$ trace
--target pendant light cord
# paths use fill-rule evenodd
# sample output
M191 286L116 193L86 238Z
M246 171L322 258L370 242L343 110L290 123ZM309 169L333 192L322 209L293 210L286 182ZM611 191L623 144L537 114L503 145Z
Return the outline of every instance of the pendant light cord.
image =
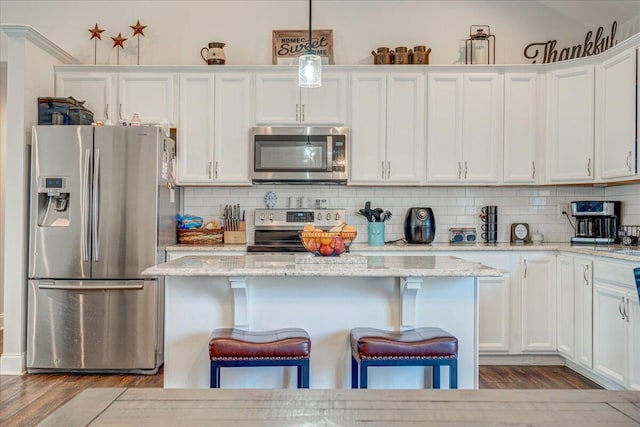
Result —
M308 53L311 54L312 52L312 0L309 0L309 29L308 48Z

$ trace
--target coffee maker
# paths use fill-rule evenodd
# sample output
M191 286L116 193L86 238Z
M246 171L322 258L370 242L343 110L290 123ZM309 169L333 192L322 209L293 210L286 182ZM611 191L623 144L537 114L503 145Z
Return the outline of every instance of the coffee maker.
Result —
M575 201L571 203L572 216L576 218L575 231L575 235L571 240L572 243L586 244L606 244L618 242L618 233L621 210L621 202L617 201Z

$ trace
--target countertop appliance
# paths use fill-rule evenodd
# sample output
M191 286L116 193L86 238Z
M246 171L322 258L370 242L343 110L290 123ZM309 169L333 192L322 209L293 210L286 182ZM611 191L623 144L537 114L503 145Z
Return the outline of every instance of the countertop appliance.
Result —
M287 183L291 184L302 183L346 184L348 176L348 160L347 133L346 128L336 127L254 127L251 132L250 147L251 169L252 183Z
M621 212L621 202L617 201L573 201L571 205L572 216L576 218L575 229L575 236L571 239L571 243L602 244L615 243L619 241L618 234L619 224Z
M434 240L436 229L435 217L431 208L425 207L412 207L407 210L404 222L404 227L405 239L407 243L416 244L429 244Z
M298 210L288 209L256 209L254 219L255 235L254 244L247 247L247 253L268 252L306 252L299 235L306 223L326 230L345 221L346 209L302 209Z
M144 277L140 273L146 268L165 260L165 246L176 242L176 216L178 209L173 181L172 164L175 153L175 142L164 136L159 128L148 127L35 126L32 135L31 197L28 285L27 368L29 372L66 371L155 373L163 362L164 318L164 279Z

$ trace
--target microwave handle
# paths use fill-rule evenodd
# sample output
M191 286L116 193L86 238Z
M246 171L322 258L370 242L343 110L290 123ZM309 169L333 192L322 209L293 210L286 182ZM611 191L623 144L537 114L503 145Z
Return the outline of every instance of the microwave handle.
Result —
M327 148L326 153L327 151L327 168L326 170L330 172L333 171L333 139L331 136L327 136L327 140L326 142Z

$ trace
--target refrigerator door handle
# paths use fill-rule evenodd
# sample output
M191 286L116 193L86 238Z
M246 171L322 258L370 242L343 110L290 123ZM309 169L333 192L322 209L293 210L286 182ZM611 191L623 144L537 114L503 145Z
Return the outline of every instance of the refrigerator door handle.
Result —
M83 261L89 261L89 248L90 232L89 215L90 211L89 182L90 148L85 150L82 189L82 211L83 231L81 235L82 243L82 255Z
M38 289L63 290L82 290L86 291L107 290L138 290L143 289L144 285L143 284L133 285L125 285L103 286L88 286L66 285L57 285L59 286L43 283L38 284Z
M100 149L95 149L95 156L93 182L93 230L93 257L94 261L99 261L99 237L98 233L99 223L99 216L100 194L99 188L100 168Z

